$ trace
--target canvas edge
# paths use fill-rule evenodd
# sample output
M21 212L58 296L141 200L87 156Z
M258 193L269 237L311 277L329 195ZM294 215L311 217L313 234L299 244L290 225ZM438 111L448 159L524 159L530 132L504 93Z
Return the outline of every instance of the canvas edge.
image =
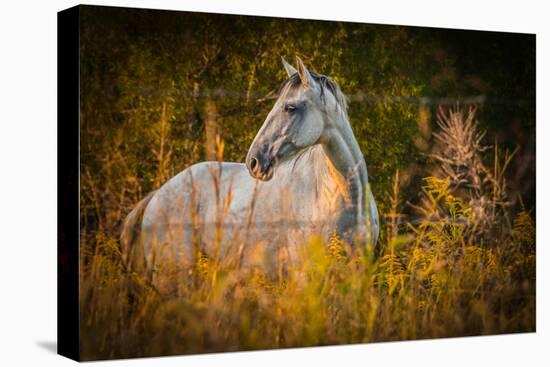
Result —
M57 125L57 153L58 157L57 188L58 256L57 273L57 353L68 358L79 361L80 357L79 296L79 234L80 230L79 215L79 148L80 136L79 111L80 107L79 80L80 6L76 6L57 13Z

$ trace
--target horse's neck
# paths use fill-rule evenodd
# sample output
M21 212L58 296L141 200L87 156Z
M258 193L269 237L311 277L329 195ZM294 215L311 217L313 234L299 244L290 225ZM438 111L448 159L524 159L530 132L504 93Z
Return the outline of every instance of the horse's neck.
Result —
M366 165L360 149L347 120L341 122L341 128L333 130L320 144L309 147L288 163L286 171L288 177L294 177L299 172L313 189L317 200L326 200L331 201L343 197L348 205L364 213L364 197L368 179ZM304 184L302 180L290 180L298 185Z
M331 202L341 197L348 199L350 198L347 183L343 175L342 176L331 162L321 145L314 145L304 150L289 164L292 168L289 172L292 178L291 181L296 183L296 185L306 185L310 188L309 192L313 193L315 200L326 202ZM295 174L299 174L303 178L300 180L294 180Z
M352 204L364 211L364 198L368 183L368 177L366 164L357 141L355 138L346 115L342 113L338 116L341 119L335 128L328 132L322 142L323 150L328 160L338 174L345 180L347 189L351 197Z

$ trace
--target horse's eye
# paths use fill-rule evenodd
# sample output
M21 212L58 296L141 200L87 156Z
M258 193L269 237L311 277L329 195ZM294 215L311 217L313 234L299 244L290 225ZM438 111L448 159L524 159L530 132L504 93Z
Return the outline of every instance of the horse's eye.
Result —
M284 109L287 112L292 112L296 110L296 106L292 104L288 103L290 104L285 104Z

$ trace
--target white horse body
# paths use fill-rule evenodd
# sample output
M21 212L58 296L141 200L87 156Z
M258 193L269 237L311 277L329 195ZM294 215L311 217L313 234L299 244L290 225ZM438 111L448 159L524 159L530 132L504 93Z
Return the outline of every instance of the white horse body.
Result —
M323 108L317 111L310 107L315 103L319 104L319 88L313 85L320 76L309 73L299 59L300 75L303 84L308 83L307 88L288 88L276 103L250 148L246 164L222 162L204 162L191 166L168 181L143 204L140 244L150 267L153 256L156 264L162 263L163 259L188 264L193 260L197 245L209 256L229 254L242 257L244 263L254 262L247 257L247 250L261 247L268 258L260 260L270 262L282 245L286 247L291 261L295 261L298 248L314 235L326 239L335 231L351 242L375 245L379 234L378 212L368 182L366 164L350 126L345 109L338 101L338 97L328 93L323 97ZM284 113L280 104L297 100L309 109L307 113L284 107ZM287 70L291 76L298 72L286 63ZM274 264L267 264L263 267L270 269Z

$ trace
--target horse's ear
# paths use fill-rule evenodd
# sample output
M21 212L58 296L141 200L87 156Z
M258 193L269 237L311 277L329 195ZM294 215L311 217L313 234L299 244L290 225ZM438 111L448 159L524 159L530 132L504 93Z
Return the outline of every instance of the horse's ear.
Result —
M284 59L284 57L281 57L282 62L285 69L289 77L293 75L298 72L297 70Z
M296 57L297 63L299 76L302 84L305 88L309 88L315 86L313 78L308 70L303 63L301 59L297 56Z

